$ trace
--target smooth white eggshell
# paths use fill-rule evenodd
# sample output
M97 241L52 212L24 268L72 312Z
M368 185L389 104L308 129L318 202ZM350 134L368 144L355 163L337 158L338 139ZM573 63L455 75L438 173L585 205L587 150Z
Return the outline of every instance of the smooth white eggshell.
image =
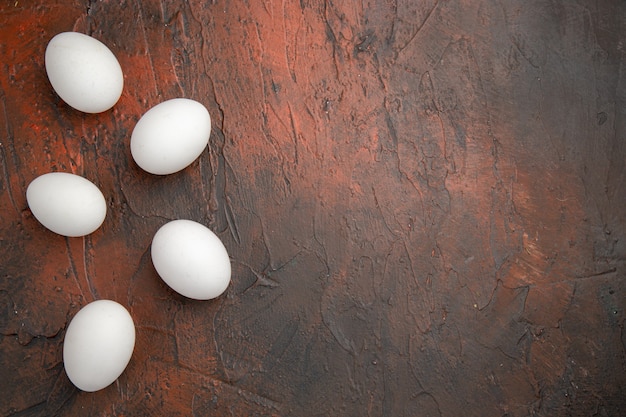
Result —
M131 358L135 342L135 328L132 318L126 308L116 302L109 300L99 300L90 303L83 307L74 317L68 326L63 345L63 359L66 372L72 383L81 390L91 392L105 388L112 383L123 373Z
M162 102L148 110L140 119L133 130L130 143L131 153L136 163L147 172L158 175L172 174L185 168L200 156L208 143L211 131L211 117L205 106L196 101L183 98L177 98Z
M119 99L122 93L124 81L121 67L117 59L109 48L97 39L78 32L64 32L56 35L49 42L45 52L45 67L50 83L57 94L70 106L80 111L88 113L99 113L110 109Z
M29 185L26 192L27 201L30 209L36 219L44 226L50 230L61 235L72 237L83 236L93 232L103 223L107 210L105 198L97 186L83 177L70 173L54 172L42 175L34 179Z
M231 273L231 266L229 257L226 249L218 236L202 224L189 220L175 220L167 223L159 229L153 238L151 249L152 260L156 270L165 283L178 293L186 297L199 300L206 300L216 298L224 292L230 283Z

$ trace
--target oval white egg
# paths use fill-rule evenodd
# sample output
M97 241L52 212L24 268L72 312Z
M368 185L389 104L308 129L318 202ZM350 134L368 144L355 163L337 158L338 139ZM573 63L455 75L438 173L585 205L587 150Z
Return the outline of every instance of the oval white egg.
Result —
M35 218L44 226L50 230L61 235L72 237L84 236L96 230L104 221L106 214L106 202L102 193L95 184L78 175L60 172L54 172L42 175L34 179L28 186L26 196L29 207Z
M62 32L53 37L48 44L45 53L45 67L51 85L60 98L73 108L86 113L99 113L110 109L119 99L122 93L124 81L121 67L117 59L107 46L93 37L78 32Z
M112 383L123 373L131 358L135 342L135 328L132 318L126 308L116 302L109 300L99 300L90 303L83 307L72 319L66 331L63 348L63 359L66 373L73 384L81 390L90 392L97 391L106 387Z
M202 224L189 220L175 220L167 223L160 228L153 238L151 249L152 261L157 272L164 282L177 292L186 297L199 300L206 300L216 298L224 292L230 283L231 273L231 266L229 257L226 249L218 236Z
M191 99L178 98L165 101L151 108L140 118L131 135L130 148L134 161L144 170L155 175L163 175L175 173L185 168L200 156L208 143L211 131L211 119L208 110L200 103Z

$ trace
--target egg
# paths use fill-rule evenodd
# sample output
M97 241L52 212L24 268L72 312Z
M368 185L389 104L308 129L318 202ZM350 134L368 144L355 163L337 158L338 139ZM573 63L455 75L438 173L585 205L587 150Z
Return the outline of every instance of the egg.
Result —
M72 319L66 331L63 347L63 360L66 373L71 382L82 391L92 392L100 390L108 386L118 378L126 368L131 358L135 343L135 329L133 319L124 306L112 300L98 300L85 305Z
M231 275L231 265L227 250L217 235L202 224L189 220L182 219L171 221L165 224L157 231L152 240L151 255L154 267L163 281L175 291L186 297L199 300L206 300L216 298L224 292L230 283Z
M53 172L36 177L28 186L26 192L27 203L35 218L44 226L55 233L70 237L75 237L87 235L98 229L105 219L107 208L105 198L97 186L85 178L75 174L60 172Z
M139 167L152 174L163 175L175 173L185 168L198 158L206 147L208 143L211 131L211 119L208 110L200 103L191 99L175 98L158 104L147 111L136 124L131 135L130 146L132 156Z
M86 113L98 113L106 111L115 105L122 93L124 81L122 69L116 57L106 45L91 36L76 32L64 32L56 35L49 41L45 53L45 67L51 85L60 98L73 108Z

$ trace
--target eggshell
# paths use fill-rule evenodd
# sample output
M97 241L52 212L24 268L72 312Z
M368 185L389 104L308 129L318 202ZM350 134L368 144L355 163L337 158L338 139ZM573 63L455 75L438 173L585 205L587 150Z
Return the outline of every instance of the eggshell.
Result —
M150 173L160 175L172 174L185 168L198 158L206 147L208 143L211 131L211 119L208 110L199 102L183 98L177 98L162 102L148 110L140 119L133 130L130 143L131 153L135 161L141 168Z
M88 180L75 174L59 172L55 172L42 175L34 179L27 188L26 196L29 207L35 218L44 226L50 230L61 235L72 237L83 236L93 232L102 224L105 218L107 209L105 199L98 187Z
M216 298L224 292L230 283L231 273L231 265L227 251L220 239L210 229L199 223L185 219L168 222L159 229L153 238L151 249L152 260L156 270L165 283L178 293L186 297L199 300L206 300Z
M63 358L66 374L74 385L84 391L93 392L104 388L111 384L123 373L131 358L135 342L135 328L132 318L129 313L122 305L110 300L99 300L90 303L83 307L74 317L68 326L63 345Z
M75 32L62 32L53 37L48 44L45 54L45 67L50 83L57 94L70 106L80 111L88 113L99 113L110 109L119 99L122 93L124 83L122 70L117 59L109 48L98 40L87 35Z

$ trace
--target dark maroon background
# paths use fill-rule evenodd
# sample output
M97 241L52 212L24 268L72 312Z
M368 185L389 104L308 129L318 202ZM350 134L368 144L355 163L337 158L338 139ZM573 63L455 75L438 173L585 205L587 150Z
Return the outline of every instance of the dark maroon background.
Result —
M626 5L623 1L513 0L333 1L8 1L0 3L0 360L0 416L114 416L621 416L626 414L626 296ZM62 369L62 345L67 324L83 304L106 297L127 306L136 323L137 341L131 363L115 384L94 394L75 390ZM220 299L202 302L185 299L164 286L154 271L148 252L153 234L166 220L186 218L206 224L222 238L232 258L233 282ZM95 116L69 109L54 93L45 74L43 56L48 40L57 33L72 30L87 33L106 43L118 58L125 74L125 91L114 109ZM129 138L136 121L152 106L173 97L188 97L206 105L214 119L210 145L197 161L180 173L160 178L141 171L130 158ZM84 238L65 238L43 229L28 209L24 193L31 179L50 171L74 172L99 185L110 208L102 228Z

